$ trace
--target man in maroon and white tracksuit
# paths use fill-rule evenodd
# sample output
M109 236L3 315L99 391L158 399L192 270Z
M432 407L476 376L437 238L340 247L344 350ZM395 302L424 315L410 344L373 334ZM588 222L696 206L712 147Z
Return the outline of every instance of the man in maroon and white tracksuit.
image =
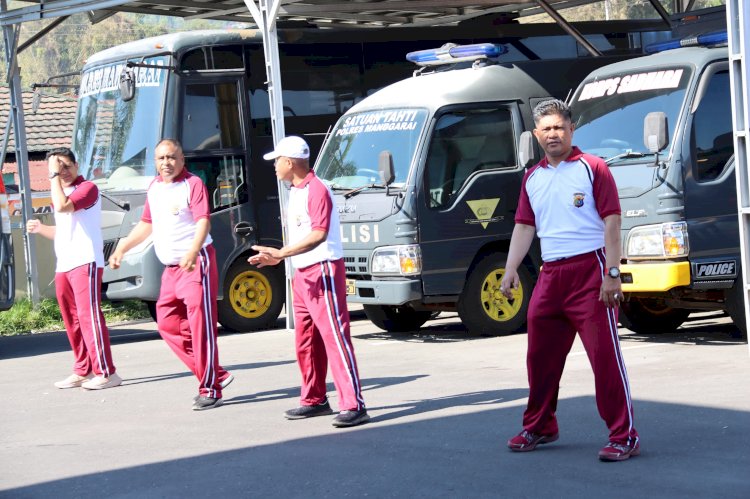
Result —
M155 158L159 174L149 186L142 219L126 238L120 242L110 259L110 265L117 269L125 253L152 235L156 255L165 266L161 282L160 295L156 305L157 324L162 338L199 381L199 394L194 398L192 409L198 411L219 407L222 403L222 391L234 378L220 366L217 339L217 306L218 276L215 254L210 233L210 207L206 188L200 178L186 171L182 147L176 140L164 139L155 148Z
M607 166L601 158L583 153L572 145L574 126L568 106L559 100L542 101L534 110L535 135L545 152L545 159L527 171L524 176L505 274L500 287L509 298L519 281L517 271L536 234L540 239L544 264L529 305L527 366L530 389L528 404L523 419L523 431L507 442L512 451L532 451L539 445L559 439L556 413L559 385L565 362L577 331L594 370L597 407L609 430L609 443L598 453L602 461L621 461L640 453L639 437L634 426L629 383L619 343L617 324L618 305L622 297L619 267L621 253L619 197L614 180Z
M249 259L250 263L260 266L277 264L289 256L295 271L292 283L297 357L302 379L300 406L284 412L287 419L303 419L332 413L326 394L326 376L329 363L338 395L339 413L331 423L337 427L357 426L369 420L362 395L359 374L350 335L350 322L345 293L345 272L338 214L330 190L310 171L308 145L301 137L290 136L279 141L274 151L263 156L268 160L274 160L278 180L291 182L287 212L288 244L280 249L261 246L252 247L258 253Z
M50 182L50 194L54 210L55 226L48 226L34 219L27 221L27 231L53 240L56 258L55 289L63 320L75 360L72 374L63 380L53 383L57 388L64 389L79 387L92 390L116 387L122 382L113 363L108 330L101 309L101 288L104 263L101 229L101 201L97 186L78 175L78 164L72 151L67 148L58 148L47 153Z

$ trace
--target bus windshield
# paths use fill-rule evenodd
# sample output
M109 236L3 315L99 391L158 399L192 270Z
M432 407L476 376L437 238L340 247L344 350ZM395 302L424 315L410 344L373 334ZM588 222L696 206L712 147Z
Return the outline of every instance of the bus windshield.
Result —
M650 155L643 142L643 129L644 119L649 112L662 111L666 114L670 130L673 134L685 98L687 86L691 76L691 70L685 66L647 72L616 74L594 81L586 82L573 100L572 110L576 125L573 142L585 152L602 157L613 165ZM671 145L671 137L667 138Z
M115 64L94 68L83 73L82 78L73 147L79 163L81 176L96 182L103 190L143 190L155 175L154 148L160 137L161 109L166 86L168 69L135 67L136 90L133 99L126 102L122 100L119 88L120 77L124 63ZM144 64L163 66L168 62L164 56L144 60Z
M315 174L333 189L352 189L367 186L375 187L382 184L378 169L378 163L381 152L389 151L393 159L395 178L391 186L397 188L404 187L427 116L427 111L423 109L394 109L364 112L346 115L337 123L320 156Z

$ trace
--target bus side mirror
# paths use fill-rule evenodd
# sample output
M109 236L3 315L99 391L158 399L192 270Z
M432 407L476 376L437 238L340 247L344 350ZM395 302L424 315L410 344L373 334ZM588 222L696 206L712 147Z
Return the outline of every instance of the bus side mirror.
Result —
M521 133L519 140L519 158L521 166L525 168L530 166L537 162L536 149L534 146L534 140L532 132L528 131L525 131Z
M32 114L36 114L40 106L42 97L41 93L39 89L33 85L32 85L34 88L32 102Z
M125 66L120 75L119 88L121 99L125 102L132 100L135 94L135 73L132 67Z
M668 128L667 117L664 112L652 112L647 114L644 120L644 144L649 152L653 153L657 153L661 151L667 146L668 140Z
M391 152L386 150L380 152L378 160L378 168L382 185L389 186L395 179L395 173L393 163L393 158Z

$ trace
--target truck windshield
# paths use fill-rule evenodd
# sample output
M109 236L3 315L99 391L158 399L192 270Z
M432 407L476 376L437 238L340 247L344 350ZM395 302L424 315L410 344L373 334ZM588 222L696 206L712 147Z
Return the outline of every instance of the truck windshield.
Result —
M116 63L87 70L82 75L78 110L74 135L73 148L79 163L81 173L86 179L95 181L102 189L120 190L145 189L155 174L154 149L159 137L162 104L167 78L167 69L135 67L136 87L134 98L126 102L122 100L119 89L120 76L124 63ZM145 59L144 64L166 66L166 57Z
M572 109L576 125L573 142L585 152L609 159L611 164L637 159L650 154L644 145L643 136L644 119L649 112L662 111L666 114L670 132L674 131L686 93L686 89L691 76L690 67L676 67L645 72L614 74L596 81L586 82L573 100Z
M379 154L384 151L389 151L393 159L395 178L391 186L397 188L405 186L411 164L417 149L417 145L427 117L427 111L423 109L395 109L372 111L346 115L339 120L321 154L316 169L316 175L334 189L352 189L370 185L374 187L382 183L378 168Z

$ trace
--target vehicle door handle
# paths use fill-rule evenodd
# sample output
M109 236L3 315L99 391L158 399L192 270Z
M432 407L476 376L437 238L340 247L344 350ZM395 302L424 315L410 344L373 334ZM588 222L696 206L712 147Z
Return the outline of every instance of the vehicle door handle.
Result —
M241 222L236 224L234 228L234 233L242 237L246 237L254 232L254 227L247 222Z

